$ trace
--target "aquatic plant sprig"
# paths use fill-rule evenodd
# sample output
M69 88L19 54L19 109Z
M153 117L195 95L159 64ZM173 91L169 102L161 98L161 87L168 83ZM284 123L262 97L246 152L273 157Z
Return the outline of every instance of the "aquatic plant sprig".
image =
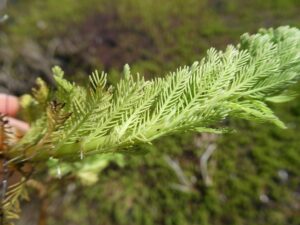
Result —
M40 88L35 91L33 101L44 110L39 118L32 123L32 128L24 138L14 146L10 146L9 157L14 158L18 161L37 161L46 160L51 157L63 160L78 160L85 155L131 151L132 146L142 143L149 143L162 136L180 132L224 132L224 128L215 128L216 124L229 117L234 117L261 122L269 122L285 129L285 124L276 117L266 103L268 101L277 103L291 100L295 94L287 92L287 87L299 80L300 68L300 29L285 26L274 29L262 29L255 35L243 34L240 43L236 46L229 45L225 51L218 51L214 48L208 49L206 57L190 66L184 66L162 78L155 78L151 80L146 80L138 74L133 76L128 65L124 66L124 76L115 87L107 85L107 74L96 72L89 77L90 81L89 87L85 88L65 80L63 71L58 67L52 68L57 87L54 93L50 93L45 84L40 84Z

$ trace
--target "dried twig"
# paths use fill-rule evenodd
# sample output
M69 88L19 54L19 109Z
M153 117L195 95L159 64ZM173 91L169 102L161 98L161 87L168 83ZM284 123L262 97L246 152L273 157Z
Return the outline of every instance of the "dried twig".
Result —
M207 163L210 157L216 149L216 145L214 144L209 144L204 153L200 158L200 168L202 177L206 186L212 186L213 184L213 182L211 178L208 173L208 169Z

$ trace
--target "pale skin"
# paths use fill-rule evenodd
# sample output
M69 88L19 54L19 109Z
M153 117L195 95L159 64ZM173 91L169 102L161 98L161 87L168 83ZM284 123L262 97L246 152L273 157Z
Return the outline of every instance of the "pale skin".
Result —
M20 109L20 106L19 101L17 97L5 94L0 94L0 113L7 115L7 120L9 121L9 125L16 128L19 131L23 133L24 133L29 129L29 125L26 123L20 120L14 118L17 114Z
M21 107L19 101L17 97L5 94L0 93L0 113L5 115L5 120L8 120L8 125L13 128L15 128L14 130L18 135L22 136L26 133L29 128L29 126L26 122L19 120L15 118L17 114ZM21 176L19 173L15 172L14 171L13 175L8 177L8 184L11 185L16 183L21 180ZM0 191L2 187L3 189L3 173L4 161L0 160Z

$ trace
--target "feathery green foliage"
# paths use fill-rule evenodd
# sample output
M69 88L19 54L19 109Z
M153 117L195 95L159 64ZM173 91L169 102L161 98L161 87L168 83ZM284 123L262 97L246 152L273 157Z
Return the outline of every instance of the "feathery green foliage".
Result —
M147 81L140 75L133 76L127 64L124 69L124 78L114 87L106 85L106 74L95 72L90 77L90 87L86 89L69 82L63 78L63 72L58 66L53 69L54 77L57 84L57 89L53 94L49 94L41 100L31 99L33 107L46 106L45 112L37 120L33 122L31 131L16 145L10 149L11 156L17 156L16 160L30 160L35 161L51 157L68 160L72 160L87 155L101 153L130 151L132 146L141 143L149 143L155 139L172 133L189 131L204 132L221 132L225 129L214 129L215 125L230 116L263 122L270 122L285 129L285 126L266 105L265 101L280 102L292 100L293 94L286 91L287 87L299 79L300 65L300 31L296 28L280 27L276 29L262 29L255 35L245 34L241 36L241 42L235 47L230 45L224 52L213 48L209 50L205 58L189 67L185 66L178 69L163 78L157 78ZM43 87L39 91L45 93Z
M2 206L1 210L3 211L3 216L5 220L10 219L18 219L19 217L19 213L21 212L20 205L20 199L29 199L27 191L25 185L26 187L26 179L22 177L21 181L15 184L10 186L8 192L7 192L5 197L2 202Z
M287 92L287 87L299 80L300 68L300 31L296 28L280 27L276 29L261 30L255 35L244 34L241 38L241 42L235 47L229 45L224 52L213 49L208 50L207 55L202 61L178 69L163 78L156 78L152 80L146 80L138 74L133 77L127 64L124 69L124 77L115 87L107 85L106 74L95 72L90 77L90 87L86 88L81 87L64 79L64 73L58 66L53 69L54 77L58 89L51 93L42 79L37 81L38 88L34 89L33 96L23 96L23 103L25 114L32 125L30 131L18 142L7 142L1 154L12 163L47 161L51 157L53 162L58 160L73 161L94 154L131 152L135 144L148 143L162 136L174 133L191 131L198 132L224 132L224 128L218 129L214 127L229 116L262 122L270 122L282 128L286 127L273 113L268 107L265 102L269 101L277 103L291 100L295 94ZM26 182L22 181L11 188L2 200L2 207L4 219L15 218L18 212L19 197L27 195L24 188Z

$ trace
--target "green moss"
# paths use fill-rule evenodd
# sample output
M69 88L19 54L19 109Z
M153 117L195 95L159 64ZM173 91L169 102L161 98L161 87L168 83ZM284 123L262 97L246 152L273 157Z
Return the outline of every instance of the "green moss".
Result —
M95 7L96 0L91 0L76 2L72 0L61 0L58 2L55 0L48 0L44 1L34 0L26 0L24 1L19 1L13 5L9 5L8 9L9 9L8 13L11 17L10 21L9 32L11 32L12 36L23 37L27 37L48 36L54 33L60 32L64 30L67 26L78 21L88 14L89 11Z

